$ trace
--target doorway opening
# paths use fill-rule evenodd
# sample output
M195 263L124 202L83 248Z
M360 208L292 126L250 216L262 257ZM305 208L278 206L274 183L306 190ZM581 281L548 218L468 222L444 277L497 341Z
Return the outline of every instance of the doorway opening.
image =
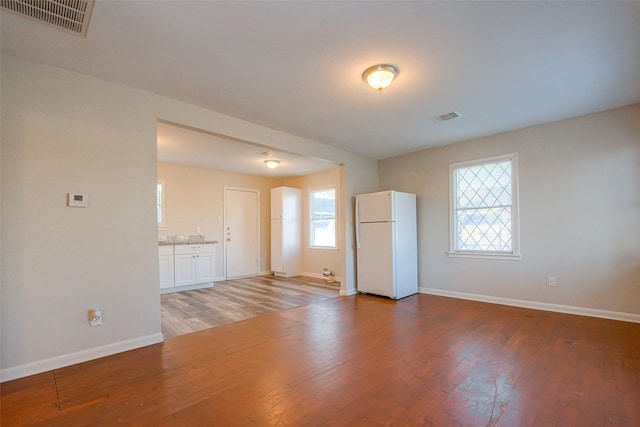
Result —
M161 292L161 318L165 337L173 336L177 330L186 333L220 324L218 317L244 319L247 310L256 315L261 314L266 307L276 307L272 311L310 303L329 296L338 296L340 292L339 282L328 287L322 271L340 272L342 255L338 250L328 251L311 250L305 242L303 249L311 260L301 276L282 279L271 276L270 225L270 192L273 187L290 186L302 189L306 196L308 188L320 185L340 186L343 177L337 164L323 159L301 156L290 152L276 151L280 162L278 168L272 170L264 165L265 151L277 149L164 121L157 121L157 142L158 180L162 182L163 198L158 198L162 213L158 220L158 238L168 240L194 239L214 246L213 280L204 286L194 284L192 288L166 283ZM244 301L247 305L238 307L220 297L220 293L232 300ZM162 265L171 265L171 259L175 260L175 250ZM167 268L163 277L167 279L176 273ZM168 332L165 323L170 323L174 332ZM305 237L308 224L302 224ZM307 200L303 200L303 210L307 209Z

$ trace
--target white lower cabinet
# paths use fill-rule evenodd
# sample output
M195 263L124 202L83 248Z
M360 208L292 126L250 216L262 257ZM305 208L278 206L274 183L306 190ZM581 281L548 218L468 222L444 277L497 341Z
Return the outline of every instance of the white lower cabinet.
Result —
M196 283L207 282L213 282L215 277L215 253L212 249L211 251L202 252L197 254L196 259Z
M179 245L173 246L173 287L172 291L178 291L180 287L191 287L202 284L210 286L214 280L215 276L215 248L214 244L194 244L190 245ZM163 276L161 272L161 281L160 288L166 291L172 286L163 286ZM163 264L161 254L161 270Z
M196 265L195 254L175 254L175 286L183 286L190 285L196 283Z
M174 248L171 244L171 246L159 246L159 273L160 289L170 288L174 287Z

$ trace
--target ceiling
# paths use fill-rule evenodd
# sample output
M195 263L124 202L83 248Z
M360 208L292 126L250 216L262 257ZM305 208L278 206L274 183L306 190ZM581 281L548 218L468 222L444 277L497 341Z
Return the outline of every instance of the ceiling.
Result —
M293 177L306 175L333 169L339 165L322 159L305 157L267 147L235 140L212 134L167 123L158 122L157 127L157 147L158 161L162 162L173 163L267 177ZM268 168L263 161L268 159L276 159L281 162L276 169Z
M1 15L2 50L7 53L157 93L375 159L382 159L441 145L619 107L640 103L640 2L570 2L351 1L229 2L207 1L96 1L86 39L3 11ZM401 72L389 89L379 93L366 86L361 77L365 68L378 63L395 64ZM462 117L438 123L431 118L454 111Z

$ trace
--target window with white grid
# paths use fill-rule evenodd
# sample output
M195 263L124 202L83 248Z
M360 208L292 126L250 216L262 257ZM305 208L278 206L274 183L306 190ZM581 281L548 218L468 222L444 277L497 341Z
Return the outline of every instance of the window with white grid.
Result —
M451 199L451 237L450 256L497 257L511 259L519 259L517 176L517 154L511 154L450 165Z

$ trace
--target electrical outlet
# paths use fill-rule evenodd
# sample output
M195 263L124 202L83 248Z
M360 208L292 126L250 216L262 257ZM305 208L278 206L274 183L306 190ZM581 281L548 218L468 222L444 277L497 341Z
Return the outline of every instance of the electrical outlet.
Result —
M556 277L552 276L549 276L548 279L548 286L551 287L557 287L557 284Z
M100 309L92 309L88 311L90 326L98 326L102 325L102 313Z

